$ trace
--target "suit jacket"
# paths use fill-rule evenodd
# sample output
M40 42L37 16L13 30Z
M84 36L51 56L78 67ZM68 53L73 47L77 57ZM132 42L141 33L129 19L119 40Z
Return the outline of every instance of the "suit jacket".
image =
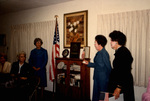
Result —
M93 77L94 81L101 82L98 84L100 89L102 90L100 91L106 91L107 89L107 85L109 80L109 76L112 68L111 67L109 56L108 52L104 49L106 48L101 49L103 50L97 52L95 57L94 58L94 63L88 62L90 63L86 66L91 67L95 68L94 69L94 75Z
M128 84L124 82L128 82L132 80L133 78L132 79L131 68L132 70L131 65L133 61L133 60L132 56L129 50L125 47L120 47L116 52L114 55L115 55L115 57L113 61L113 66L112 75L111 73L112 78L116 83L116 84L121 86L125 86L125 84Z
M17 76L18 75L22 77L27 77L33 75L31 66L27 63L25 61L21 68L20 73L19 72L19 60L18 62L14 62L12 65L11 72L9 73L14 74Z
M130 52L127 48L122 46L123 47L121 47L117 50L116 51L114 55L115 55L115 57L113 61L113 68L110 75L109 87L109 91L112 92L114 92L114 88L115 89L117 88L117 84L118 85L122 87L121 89L123 90L120 90L124 93L128 93L127 94L131 93L130 97L131 99L131 95L134 99L133 83L133 77L131 73L131 65L133 61L133 60L132 56Z
M106 75L103 75L108 77L110 73L112 68L111 67L109 56L108 52L104 49L106 48L101 49L103 50L97 52L95 57L94 58L94 63L88 62L90 63L86 66L91 67L95 68L94 69L94 74L93 79L96 79L97 77L100 73L104 74Z

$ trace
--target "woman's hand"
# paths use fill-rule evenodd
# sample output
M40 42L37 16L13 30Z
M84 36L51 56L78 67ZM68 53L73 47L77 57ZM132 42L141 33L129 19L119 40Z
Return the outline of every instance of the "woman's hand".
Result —
M36 70L38 70L36 71L40 70L40 68L39 66Z
M27 80L27 77L20 77L21 80Z
M115 96L115 100L119 98L121 90L120 88L116 88L114 91L113 95Z
M36 71L40 70L40 67L37 68L35 67L32 68Z

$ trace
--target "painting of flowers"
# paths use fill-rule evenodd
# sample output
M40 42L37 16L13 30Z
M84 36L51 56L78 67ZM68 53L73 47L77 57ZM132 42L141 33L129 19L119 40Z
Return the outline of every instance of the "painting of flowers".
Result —
M64 14L64 47L66 48L68 47L69 49L71 42L81 42L81 47L87 46L87 11L79 11L81 12L76 12L72 13Z

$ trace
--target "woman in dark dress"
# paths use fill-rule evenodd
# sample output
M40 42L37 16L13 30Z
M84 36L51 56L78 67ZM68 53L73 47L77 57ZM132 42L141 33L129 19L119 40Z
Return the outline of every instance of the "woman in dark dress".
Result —
M35 73L34 72L35 76L41 77L40 78L40 82L39 87L41 87L41 97L43 97L43 93L44 87L48 86L47 85L46 70L46 66L48 59L47 50L41 47L41 46L43 43L41 39L40 38L36 38L34 41L34 45L37 47L31 51L29 59L29 63L32 67L34 69Z
M124 97L124 101L135 101L134 94L133 75L132 77L131 71L132 67L131 69L131 65L133 61L133 60L132 56L129 50L125 47L126 41L126 37L122 32L118 31L114 31L110 33L109 36L111 39L111 46L113 50L114 48L115 52L115 57L113 61L113 68L110 75L109 90L109 92L112 92L115 97L115 99L118 99L121 92L122 92Z

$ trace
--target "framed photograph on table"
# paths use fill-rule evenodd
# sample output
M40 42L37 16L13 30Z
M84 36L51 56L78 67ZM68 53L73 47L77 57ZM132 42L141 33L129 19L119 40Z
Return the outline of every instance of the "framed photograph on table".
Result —
M84 55L85 60L86 58L90 58L90 46L87 46L83 47Z
M82 47L87 46L87 31L88 11L86 10L84 11L76 12L64 14L64 48L69 48L71 44L71 42L80 42L81 44L81 48L84 48Z

